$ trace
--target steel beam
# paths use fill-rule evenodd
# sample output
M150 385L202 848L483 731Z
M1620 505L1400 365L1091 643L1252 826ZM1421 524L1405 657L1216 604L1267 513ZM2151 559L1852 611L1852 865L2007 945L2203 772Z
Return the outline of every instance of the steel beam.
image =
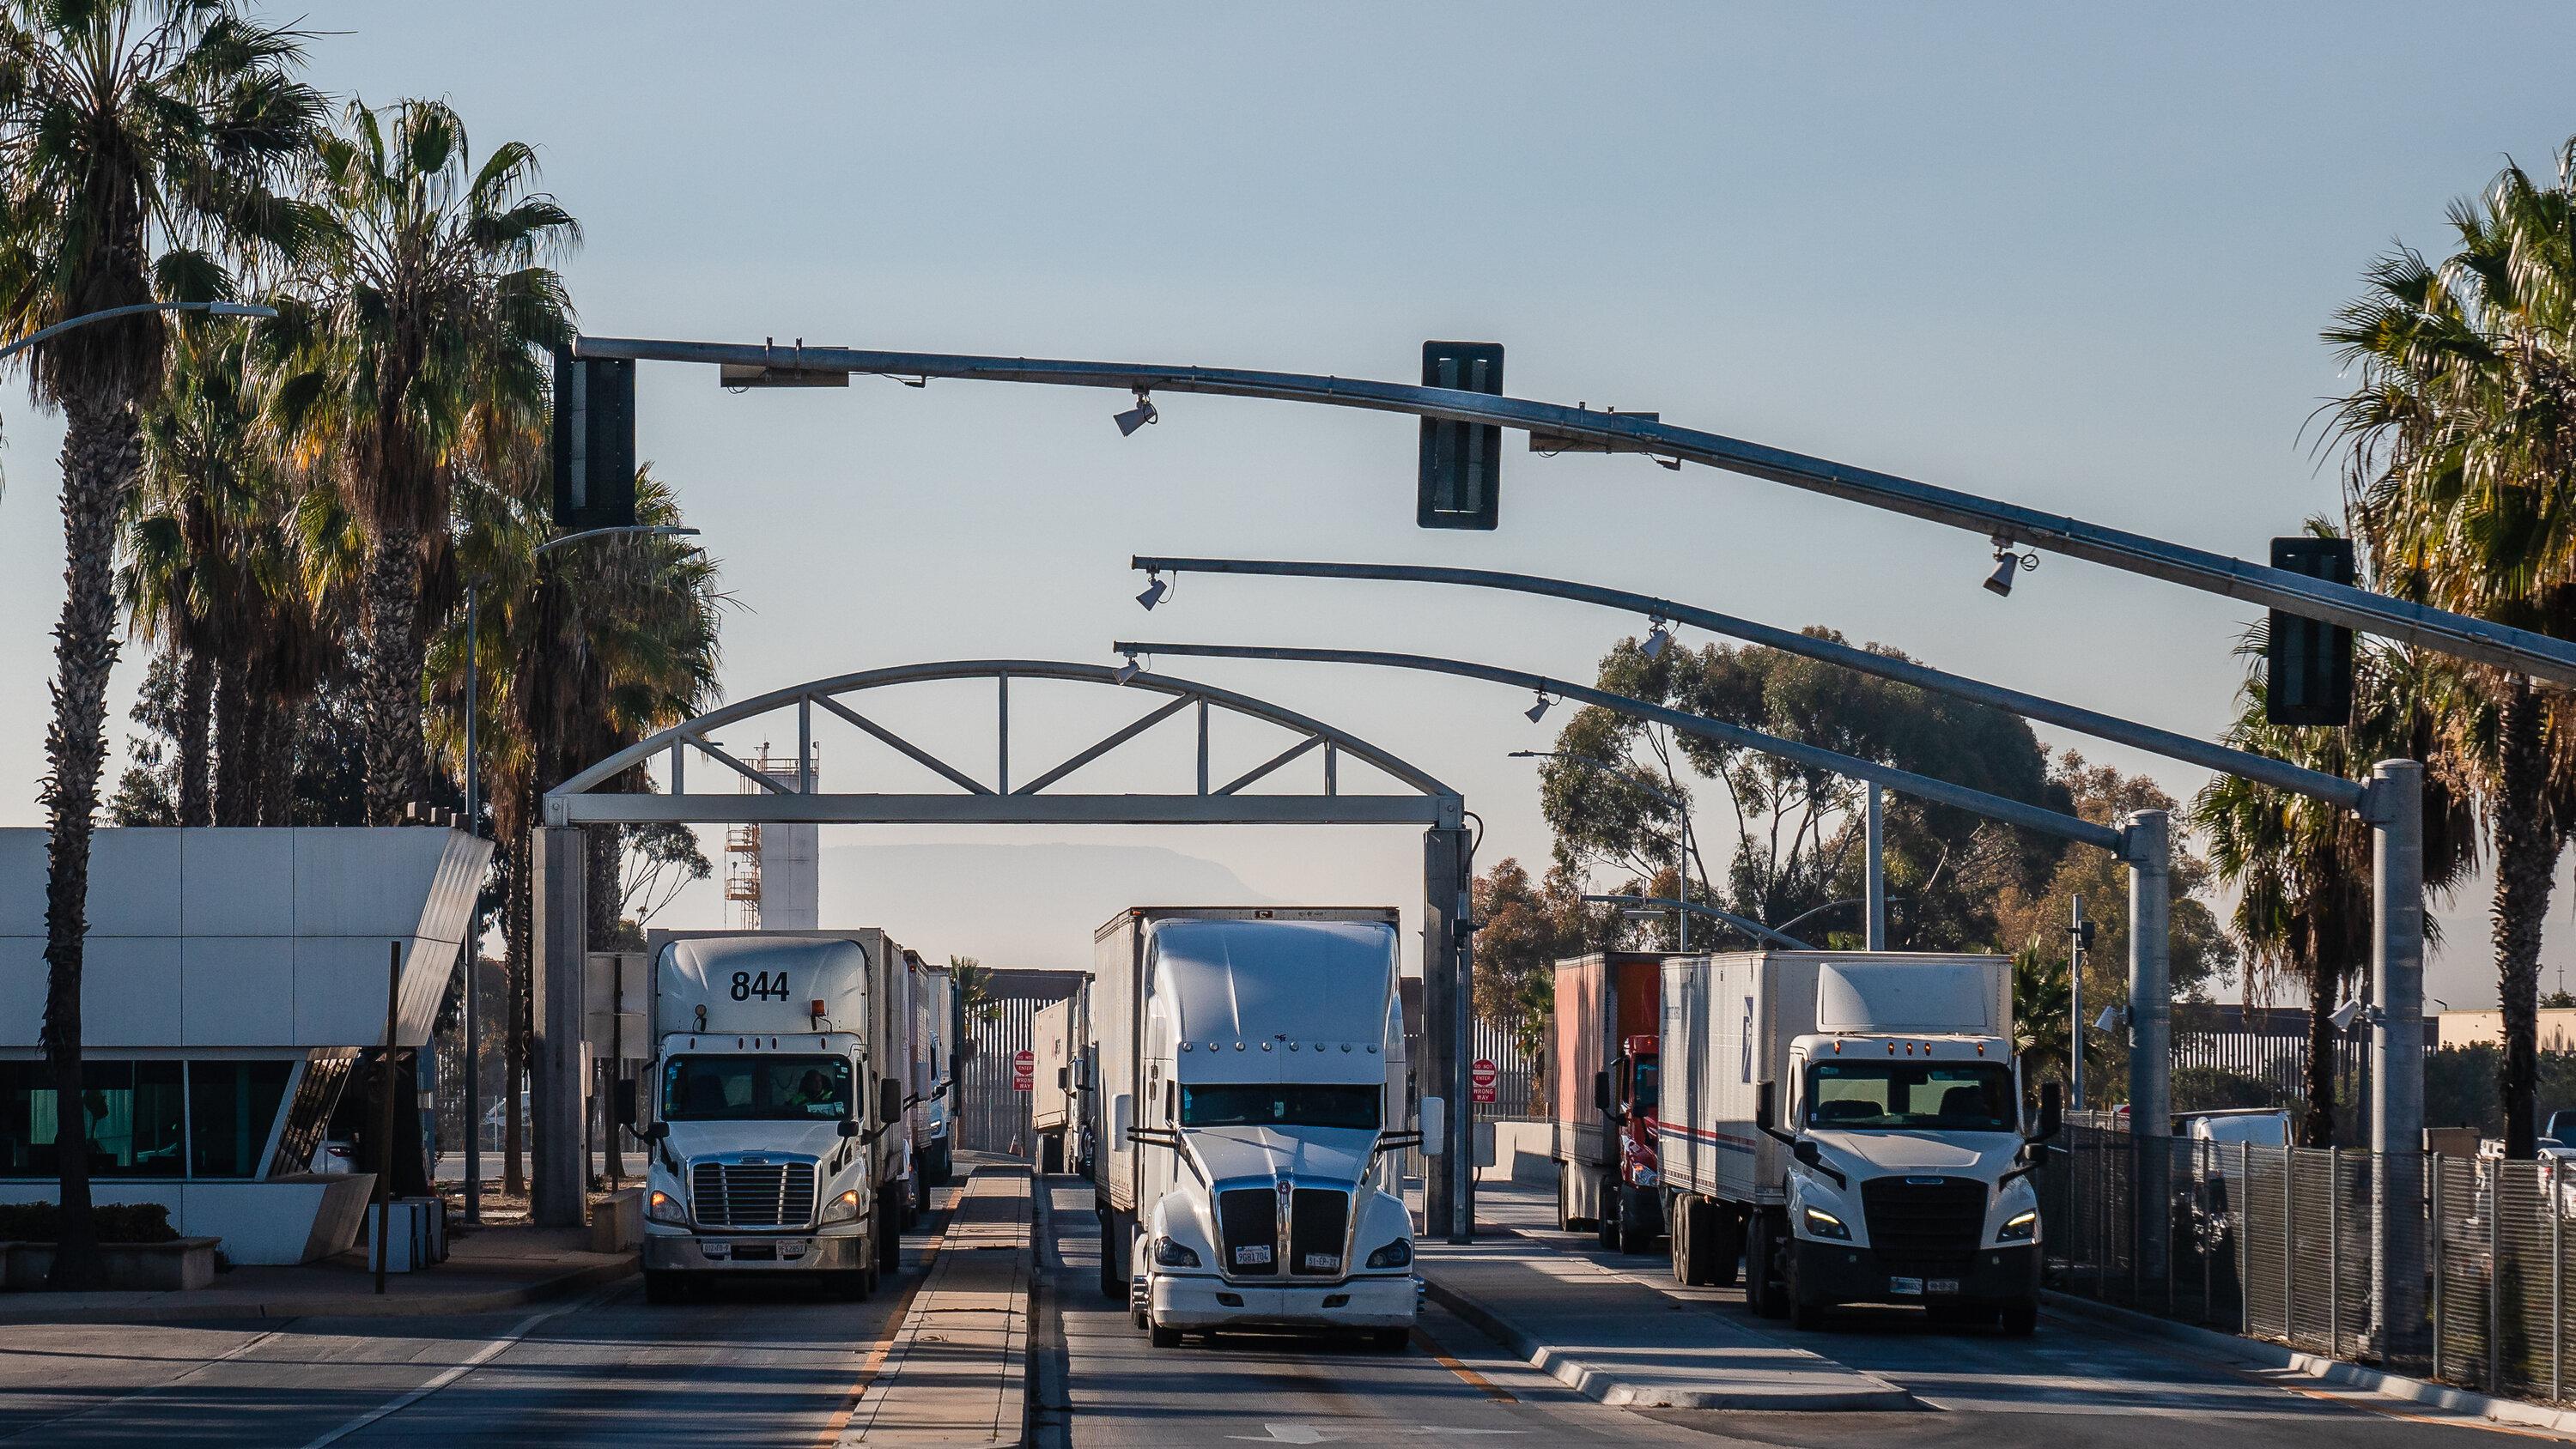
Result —
M1743 916L1698 903L1669 898L1614 893L1610 894L1586 894L1580 898L1587 903L1648 905L1702 916L1788 949L1802 951L1815 949L1810 943Z
M2418 761L2394 760L2379 762L2373 770L2374 875L2373 892L2375 957L2372 970L2371 1090L2373 1336L2381 1360L2402 1365L2422 1363L2430 1354L2426 1339L2422 1132L2424 1089L2422 813L2423 766Z
M1939 670L1905 659L1649 595L1552 578L1486 570L1407 565L1137 556L1131 566L1158 573L1211 573L1432 583L1496 589L1570 599L1706 630L1942 694L2333 803L2345 809L2358 809L2366 788L2361 783L2078 706Z
M1384 824L1453 825L1460 819L1461 799L1454 795L1337 795L1299 796L1256 794L1125 795L710 794L681 795L609 793L558 795L549 801L563 824L688 822L693 823L943 824Z
M534 1173L531 1184L531 1216L537 1227L579 1227L586 1221L585 1085L582 1061L586 914L584 896L587 865L584 832L576 828L542 827L535 832L533 887L533 953L537 970L532 1015L536 1038L531 1072Z
M2191 547L1901 477L1716 434L1664 424L1660 419L1447 389L1295 373L1170 365L809 347L801 349L804 368L926 380L932 377L1247 397L1321 404L1503 426L1706 465L2068 556L2570 684L2576 684L2576 644ZM766 367L779 356L776 347L666 340L576 337L574 356Z
M2046 834L2118 852L2125 837L2122 831L2035 805L1583 685L1527 672L1430 656L1352 650L1121 641L1111 647L1123 653L1355 664L1412 669L1488 680L1595 705L1665 725L1673 729L1859 780L1876 782L1901 794L1961 809Z

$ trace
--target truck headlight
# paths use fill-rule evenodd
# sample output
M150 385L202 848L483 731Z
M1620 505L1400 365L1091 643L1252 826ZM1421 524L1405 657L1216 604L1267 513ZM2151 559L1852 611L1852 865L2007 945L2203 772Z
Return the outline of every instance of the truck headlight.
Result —
M1409 1239L1399 1238L1382 1246L1371 1253L1364 1262L1367 1269L1389 1269L1407 1267L1413 1262L1413 1252Z
M832 1223L854 1220L861 1215L861 1195L856 1189L842 1191L828 1203L822 1218L823 1223Z
M1812 1237L1848 1242L1852 1236L1846 1224L1836 1216L1811 1206L1804 1209L1804 1221L1807 1230Z
M1635 1185L1641 1187L1655 1187L1659 1181L1659 1176L1655 1168L1642 1166L1635 1169L1632 1176Z
M685 1209L679 1201L670 1193L657 1189L647 1195L644 1214L648 1221L673 1226L686 1227L690 1225Z
M1170 1268L1197 1267L1201 1265L1201 1259L1195 1250L1167 1236L1161 1236L1156 1239L1154 1247L1154 1261L1158 1266Z
M1997 1238L1998 1243L2025 1242L2035 1240L2040 1216L2036 1210L2027 1210L2008 1220L1998 1231Z

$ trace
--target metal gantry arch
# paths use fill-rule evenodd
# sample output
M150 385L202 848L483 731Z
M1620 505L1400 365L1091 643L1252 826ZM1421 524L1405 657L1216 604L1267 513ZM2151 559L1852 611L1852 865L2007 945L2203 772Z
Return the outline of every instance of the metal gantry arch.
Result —
M1417 825L1424 829L1422 944L1425 989L1420 1078L1468 1101L1469 887L1472 865L1461 794L1394 753L1334 726L1250 695L1139 669L1059 661L998 658L903 665L825 678L744 699L667 728L582 770L545 795L535 858L535 954L539 962L536 1216L542 1224L577 1225L583 1208L585 865L581 826L620 823L1003 824L1187 825L1256 824ZM1011 702L1013 681L1063 681L1164 698L1136 718L1026 776L1015 775ZM989 766L908 738L864 709L868 693L901 685L978 680L992 683L996 728ZM1187 784L1165 792L1085 793L1059 788L1084 769L1185 712L1194 716L1196 751ZM816 723L847 725L934 775L950 788L926 793L823 791L813 768ZM1211 773L1211 724L1220 715L1250 720L1297 736L1285 747L1228 779ZM792 716L798 749L793 769L758 768L724 747L715 732L751 722ZM1472 1155L1461 1146L1429 1183L1429 1216L1456 1235L1472 1220ZM660 793L615 790L614 782L658 760L666 766L668 790ZM1341 789L1341 765L1355 760L1400 788L1351 793ZM1303 793L1276 789L1291 780L1312 783ZM1321 769L1287 771L1312 756Z

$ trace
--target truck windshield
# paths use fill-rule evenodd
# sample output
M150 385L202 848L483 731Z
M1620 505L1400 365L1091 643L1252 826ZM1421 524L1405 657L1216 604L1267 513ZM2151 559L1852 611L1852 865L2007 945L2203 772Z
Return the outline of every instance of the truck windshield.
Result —
M848 1060L832 1056L726 1056L690 1055L671 1058L663 1072L662 1118L669 1121L721 1121L839 1119L850 1116L852 1072Z
M1811 1069L1805 1117L1809 1127L1848 1129L1902 1129L1995 1132L2016 1131L2017 1119L2011 1070L2000 1063L1858 1060L1821 1062Z
M1379 1126L1380 1087L1372 1084L1287 1083L1283 1084L1185 1084L1181 1087L1180 1120L1184 1127L1254 1126L1299 1126L1373 1130Z

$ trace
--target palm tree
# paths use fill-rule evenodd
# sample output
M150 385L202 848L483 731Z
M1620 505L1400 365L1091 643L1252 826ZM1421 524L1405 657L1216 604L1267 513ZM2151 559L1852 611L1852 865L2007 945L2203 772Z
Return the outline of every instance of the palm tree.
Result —
M361 583L368 812L373 823L392 823L423 794L427 769L422 702L424 577L445 559L454 481L470 465L501 472L546 414L551 349L570 335L569 312L560 279L547 262L579 239L578 225L550 196L534 192L536 156L523 142L504 143L474 165L461 119L443 102L407 99L380 111L353 102L320 148L319 194L331 221L297 289L313 300L282 303L275 414L309 459L330 466L369 537Z
M205 300L225 294L225 256L296 241L302 212L272 187L308 150L322 99L294 77L303 57L299 33L249 19L235 0L7 0L0 4L0 333L15 337L97 310L160 299ZM140 461L138 410L160 386L164 329L156 314L146 313L67 331L30 352L36 393L67 418L61 461L67 564L44 789L48 834L46 1048L61 1103L79 1102L82 1087L80 993L90 835L105 751L105 690L118 650L111 574L115 529ZM83 1113L61 1113L62 1242L53 1282L79 1288L98 1282Z
M2296 982L2307 996L2309 1037L2300 1142L2311 1147L2335 1145L2336 1039L2330 1016L2367 980L2373 936L2371 831L2354 813L2319 800L2223 775L2202 790L2189 812L2194 826L2206 834L2217 873L2241 892L2230 923L2253 985L2269 979ZM2425 760L2424 877L2427 890L2446 891L2473 865L2474 833L2465 793L2454 784L2459 765L2442 732L2457 716L2457 675L2451 667L2416 651L2371 642L2356 652L2354 717L2349 728L2283 727L2267 722L2263 672L2252 670L2239 693L2240 712L2223 739L2233 747L2358 781L2382 758ZM2264 633L2258 625L2238 651L2258 658L2264 651ZM2428 912L2427 935L2438 934Z
M2344 308L2325 336L2359 372L2353 392L2330 403L2331 435L2344 446L2352 521L2379 588L2454 611L2567 637L2576 621L2576 191L2576 139L2560 150L2555 185L2543 185L2509 164L2479 200L2457 202L2449 213L2459 249L2439 266L2404 248L2374 265L2366 294ZM2537 955L2557 858L2568 836L2575 781L2551 770L2549 738L2574 728L2563 693L2540 693L2527 677L2483 669L2467 675L2494 716L2493 732L2473 755L2497 856L2491 915L2506 1043L2501 1078L2507 1155L2528 1159L2535 1149Z

